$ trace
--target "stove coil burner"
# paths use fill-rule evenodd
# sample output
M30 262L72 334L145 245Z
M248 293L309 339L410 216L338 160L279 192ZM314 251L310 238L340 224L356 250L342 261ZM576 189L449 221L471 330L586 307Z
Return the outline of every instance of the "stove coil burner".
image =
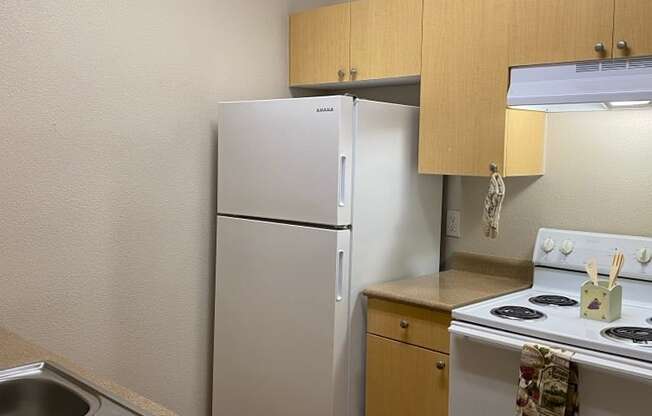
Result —
M603 330L602 335L606 338L639 346L643 346L652 347L652 328L648 327L611 327Z
M503 318L507 319L522 320L533 320L545 318L545 314L539 311L530 308L519 306L504 306L495 308L490 311L493 315Z
M564 296L556 295L541 295L539 296L532 297L528 300L532 303L539 305L550 306L550 305L557 306L575 306L579 303L575 300Z

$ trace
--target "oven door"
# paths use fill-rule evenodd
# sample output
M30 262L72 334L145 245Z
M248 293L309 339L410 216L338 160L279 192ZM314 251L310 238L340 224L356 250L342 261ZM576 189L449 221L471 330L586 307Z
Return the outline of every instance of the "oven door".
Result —
M538 343L575 352L573 360L578 363L580 380L579 388L581 416L622 416L647 415L652 391L652 363L645 362L522 336L503 331L458 321L453 321L449 330L451 334L450 385L449 416L492 415L499 416L515 414L515 405L521 349L525 343Z

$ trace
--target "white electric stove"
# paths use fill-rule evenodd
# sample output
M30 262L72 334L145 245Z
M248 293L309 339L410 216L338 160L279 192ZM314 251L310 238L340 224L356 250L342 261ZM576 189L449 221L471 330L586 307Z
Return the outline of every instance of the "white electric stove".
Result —
M652 393L652 261L652 238L613 235L549 229L541 229L538 234L533 258L534 264L533 288L453 310L453 321L451 325L451 374L450 415L455 416L514 414L520 354L520 350L525 343L537 343L574 352L573 359L580 367L580 403L582 416L651 415L649 398ZM618 281L623 289L623 317L610 323L580 318L580 285L587 280L585 265L590 258L597 259L600 273L607 276L613 254L619 250L627 257Z

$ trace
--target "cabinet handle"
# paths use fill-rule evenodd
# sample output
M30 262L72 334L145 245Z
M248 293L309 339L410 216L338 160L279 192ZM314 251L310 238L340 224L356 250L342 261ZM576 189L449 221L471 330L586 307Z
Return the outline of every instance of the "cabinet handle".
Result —
M343 298L342 294L343 280L343 276L344 272L343 268L344 254L344 250L338 250L336 259L337 267L336 293L336 302L340 302Z
M621 40L617 42L617 48L621 50L624 50L629 48L628 44L626 40Z
M406 320L401 320L399 324L400 324L400 327L404 329L409 327L409 322Z
M445 368L446 364L444 361L438 361L436 364L436 368L440 370L443 370Z
M350 70L350 74L352 79L356 77L358 70L357 72L357 68L353 67Z
M606 51L606 50L605 46L603 42L599 42L595 44L594 49L597 52L601 53Z
M343 79L345 75L345 71L343 69L339 69L337 73L339 79Z
M340 173L340 181L338 189L338 207L345 207L346 203L345 204L346 192L346 155L340 155L340 167L339 165Z

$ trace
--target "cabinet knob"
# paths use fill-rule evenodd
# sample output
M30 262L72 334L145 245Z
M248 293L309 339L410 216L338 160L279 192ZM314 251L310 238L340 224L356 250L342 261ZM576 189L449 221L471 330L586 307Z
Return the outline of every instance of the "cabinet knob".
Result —
M409 324L410 323L406 320L401 320L399 324L400 324L400 327L406 329L404 328L408 328Z
M628 49L628 44L626 40L619 40L616 45L618 49L623 50Z
M350 74L353 79L357 74L357 68L353 67L350 70Z
M345 71L343 69L339 69L337 73L338 74L338 78L343 79L345 75Z
M438 361L436 364L437 369L441 370L445 368L446 364L444 361Z
M594 45L594 50L597 52L601 53L606 51L606 50L605 46L603 42L599 42Z

